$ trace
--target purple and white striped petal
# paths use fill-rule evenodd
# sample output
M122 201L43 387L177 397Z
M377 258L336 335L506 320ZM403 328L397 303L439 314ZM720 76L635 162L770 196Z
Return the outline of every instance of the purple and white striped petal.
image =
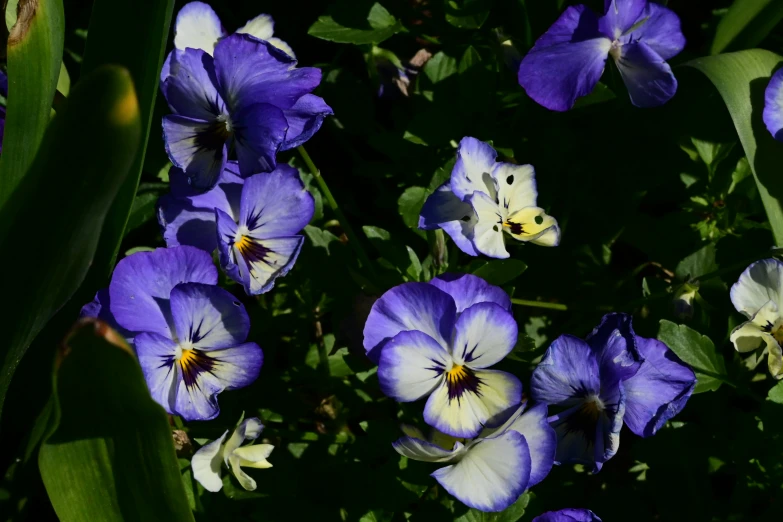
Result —
M491 146L473 137L464 137L460 142L457 152L457 160L451 174L451 188L454 194L463 201L476 191L481 191L494 198L496 191L491 173L495 164L497 153Z
M452 346L452 355L455 365L466 365L473 369L481 369L490 367L499 362L512 351L517 341L518 327L513 315L495 303L478 303L465 310L458 318L455 325L455 333Z
M461 313L468 308L479 303L495 303L508 312L512 312L512 304L509 296L502 288L488 283L480 277L470 274L458 274L446 273L432 279L429 283L450 295L455 301L457 314Z
M451 360L448 352L430 336L419 331L403 331L398 334L385 345L381 353L378 365L378 376L381 389L384 394L400 402L412 402L428 395L444 380L443 374L450 368Z

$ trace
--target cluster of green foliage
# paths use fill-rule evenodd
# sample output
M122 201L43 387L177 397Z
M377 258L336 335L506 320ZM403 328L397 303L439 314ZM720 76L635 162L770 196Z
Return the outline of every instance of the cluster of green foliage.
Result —
M161 0L140 4L131 0L17 0L7 1L9 94L0 169L0 232L4 338L0 354L0 520L359 520L364 521L423 520L512 522L564 507L589 507L606 521L703 521L778 520L783 493L783 383L774 385L764 366L734 352L727 335L744 319L732 307L727 290L746 266L783 244L783 145L772 140L761 122L764 89L771 73L783 63L783 3L775 0L668 1L681 18L689 47L671 63L681 85L676 97L662 108L642 111L631 106L621 82L610 76L569 113L551 113L532 102L517 83L513 60L527 51L567 4L586 3L601 12L603 0L336 0L320 5L302 0L266 4L242 0L212 3L226 26L237 27L263 10L276 18L276 33L294 48L301 64L321 67L324 77L319 93L336 112L308 145L310 156L292 151L280 159L298 166L317 206L296 268L268 294L249 298L231 281L220 282L246 303L252 326L250 338L264 348L265 365L256 384L220 397L222 413L217 420L186 424L166 417L145 391L137 363L121 341L93 322L73 326L81 306L106 284L118 256L163 245L155 214L156 198L168 191L168 165L159 128L167 107L157 92L162 59L172 45L171 17L185 1ZM419 423L420 405L398 404L380 393L375 369L362 350L362 327L373 301L384 291L405 281L425 281L446 271L475 273L509 292L521 333L518 347L500 367L526 380L552 340L564 332L584 337L607 311L633 312L637 334L661 339L697 372L699 384L686 409L654 437L643 440L624 430L620 452L595 476L573 465L555 467L547 480L503 513L486 514L461 506L430 478L431 466L400 457L391 447L402 423ZM557 249L514 246L510 260L465 257L442 233L417 229L421 204L450 175L457 141L468 134L490 142L506 160L535 165L541 205L560 222L564 239ZM208 493L192 478L189 459L198 443L218 437L244 413L265 422L263 437L276 446L270 470L253 472L259 489L247 493L227 476L221 493ZM432 55L402 93L392 82L377 96L386 72L408 62L423 48ZM694 297L688 314L673 305L684 294ZM172 427L191 444L171 445Z

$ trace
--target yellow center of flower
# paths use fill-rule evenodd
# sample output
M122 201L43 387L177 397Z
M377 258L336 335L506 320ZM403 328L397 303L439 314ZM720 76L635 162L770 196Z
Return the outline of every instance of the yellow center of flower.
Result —
M469 392L480 395L480 386L482 382L470 368L462 365L456 365L446 372L446 382L450 401L455 399L459 401L464 394Z
M183 380L188 387L193 386L196 382L198 375L203 372L211 372L216 365L216 360L205 353L195 348L188 348L186 347L182 349L177 361L182 371Z
M463 366L453 366L451 370L448 371L446 376L449 383L453 384L461 380L465 379L468 375L467 369Z
M242 235L234 242L234 246L238 249L240 253L245 254L249 251L252 245L252 240L248 236Z
M782 325L770 333L772 334L772 335L775 339L779 345L783 346L783 325Z

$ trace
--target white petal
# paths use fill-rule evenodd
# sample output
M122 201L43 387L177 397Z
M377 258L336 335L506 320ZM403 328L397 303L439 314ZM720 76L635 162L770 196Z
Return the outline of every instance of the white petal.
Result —
M201 49L211 55L218 40L225 35L219 18L211 7L201 2L189 2L179 12L176 20L174 44L177 49L183 50L187 48Z
M535 171L532 165L516 165L500 162L495 164L492 175L496 182L498 189L498 203L507 209L508 213L513 213L523 208L537 205L537 189L535 179Z
M731 288L731 300L737 310L749 318L753 316L770 300L774 302L779 309L783 309L783 263L775 259L768 259L753 263L741 274L738 281Z
M769 346L768 363L769 370L773 377L778 380L783 379L783 351L779 345L777 343Z
M554 463L557 441L556 431L549 424L547 418L547 404L538 404L520 416L516 418L509 428L523 435L528 443L531 459L530 487L539 483L548 475Z
M518 240L525 242L532 242L544 246L556 246L559 242L559 229L556 220L551 216L545 213L543 209L534 206L521 209L508 216L505 230L513 237Z
M781 321L777 306L772 301L768 301L765 305L760 308L753 316L751 320L740 325L731 332L730 339L738 352L743 353L755 350L764 345L768 347L773 345L777 346L778 343L770 332L776 329L780 326Z
M292 48L284 41L276 37L273 37L266 40L275 47L287 53L290 57L296 59L296 56Z
M561 232L559 227L556 223L549 228L542 234L537 238L530 241L532 243L541 246L554 247L559 245L561 236Z
M392 444L395 450L400 454L414 460L429 462L448 462L453 460L463 453L465 449L464 445L460 442L456 442L452 450L448 450L434 443L413 437L407 436L399 439Z
M241 459L235 455L231 455L229 458L229 466L232 472L242 487L248 491L253 491L256 489L257 485L254 479L245 473L241 468Z
M510 257L504 245L503 230L503 219L500 208L494 200L482 192L475 192L468 199L472 206L477 216L477 222L474 227L474 232L473 243L478 251L490 257L499 258L504 259Z
M522 435L515 431L510 431L494 439L483 440L472 446L458 463L438 470L431 475L450 493L466 505L482 511L501 511L517 500L527 487L530 473L530 455L527 443Z
M381 389L384 394L401 402L409 402L417 400L431 393L444 379L443 374L451 365L451 359L447 351L429 336L419 331L413 331L399 332L384 348L381 353L378 368L378 376Z
M518 327L513 315L495 303L478 303L464 310L455 324L456 334L453 343L453 356L455 364L466 364L472 368L487 368L501 361L516 345L518 333Z
M260 434L264 427L260 422L258 418L251 418L243 421L234 431L226 444L224 451L224 460L227 466L228 465L230 456L235 453L236 449L246 440L255 440Z
M233 454L239 458L239 465L259 469L267 469L272 467L272 464L266 460L272 452L274 448L274 446L270 444L255 444L253 445L241 447L236 449Z
M494 166L497 154L493 148L477 139L470 137L464 137L460 142L457 154L457 160L451 175L451 189L462 201L476 191L486 192L493 199L496 195L496 187L491 174Z
M250 20L243 26L236 31L236 33L241 33L248 34L262 40L268 40L273 37L274 31L274 22L272 17L267 14L261 14Z
M193 473L193 477L207 490L211 492L217 492L222 488L221 471L221 466L223 461L221 447L228 432L227 430L221 437L206 445L199 449L192 457L191 466Z

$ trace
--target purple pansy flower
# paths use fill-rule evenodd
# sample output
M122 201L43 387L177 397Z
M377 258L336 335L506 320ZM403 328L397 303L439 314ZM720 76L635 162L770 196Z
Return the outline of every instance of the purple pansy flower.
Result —
M314 199L305 188L296 169L288 165L280 165L270 173L257 174L245 179L239 176L237 163L229 160L215 187L204 193L178 198L171 195L163 196L159 201L158 218L163 230L163 236L168 246L191 245L209 252L219 248L221 265L230 277L244 286L247 293L253 295L270 291L277 277L285 276L293 266L303 243L303 236L298 234L312 218L314 211ZM181 173L171 172L172 191L176 193L176 187L183 185Z
M669 9L648 0L605 0L605 14L600 17L584 5L568 7L548 31L540 38L522 61L518 73L519 83L533 100L550 110L565 111L573 107L575 100L592 92L602 75L608 58L613 58L628 90L632 103L638 107L653 107L661 105L673 97L677 89L677 81L666 61L681 52L686 44L677 15Z
M490 146L475 138L466 137L461 140L457 153L457 159L449 180L438 188L427 200L422 208L418 227L427 230L442 228L462 251L473 256L481 254L496 258L506 258L510 257L505 245L505 235L520 241L546 246L558 246L560 239L560 230L555 219L536 206L537 194L534 168L530 165L516 165L497 161L497 152Z
M549 473L553 464L557 439L556 434L547 421L547 406L542 404L525 411L525 405L520 405L503 425L493 429L484 429L476 439L460 441L436 432L437 436L428 440L417 428L404 427L406 435L392 444L398 453L411 459L427 462L449 464L431 474L447 491L467 506L486 512L502 511L515 502L524 491L542 481Z
M249 319L243 305L228 292L217 286L217 272L210 255L203 251L189 246L136 253L121 260L116 266L108 289L98 292L94 301L83 308L82 315L101 318L114 326L133 343L152 397L169 413L179 415L188 420L209 420L219 415L217 395L224 390L244 387L252 383L258 376L263 359L262 351L256 343L246 342L249 331Z
M557 511L552 511L544 513L538 517L534 518L532 522L602 522L600 518L591 511L587 509L578 509L568 508Z
M442 432L457 437L474 437L487 423L494 423L499 415L521 401L522 384L510 373L487 369L502 360L514 348L517 338L517 325L510 311L510 298L501 289L488 284L476 276L467 275L439 277L428 283L408 283L392 288L374 303L364 328L364 346L371 359L378 362L378 375L382 392L401 402L409 402L428 397L424 412L425 421Z
M783 69L780 69L774 73L765 91L765 104L763 112L763 120L767 128L776 140L783 141Z
M598 472L604 463L614 455L619 447L620 430L624 422L632 432L644 437L653 435L670 419L683 409L696 384L695 374L662 342L637 336L633 331L631 315L623 314L608 314L585 341L569 335L562 335L554 341L533 373L531 380L531 393L534 400L559 409L549 418L559 437L556 461L560 462L573 461L594 465L594 472Z
M333 111L322 99L309 93L319 85L322 73L317 68L295 68L296 61L287 54L268 42L244 33L227 36L219 40L214 49L214 56L203 50L189 47L172 51L162 72L162 91L174 114L165 116L163 120L164 139L169 157L174 166L183 170L194 189L204 191L214 186L227 161L229 149L235 150L241 176L245 177L254 173L270 171L276 166L276 152L296 147L307 141L320 127L324 117Z

